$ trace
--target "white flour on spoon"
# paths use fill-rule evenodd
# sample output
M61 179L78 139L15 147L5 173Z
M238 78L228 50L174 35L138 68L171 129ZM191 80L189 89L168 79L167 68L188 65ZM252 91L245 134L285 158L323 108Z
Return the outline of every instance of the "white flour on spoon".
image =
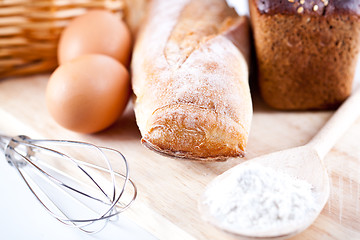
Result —
M243 232L248 234L265 232L277 230L281 232L284 228L302 223L310 216L316 213L317 206L315 201L315 197L312 192L312 185L303 180L297 179L279 171L256 164L250 164L234 174L234 172L226 178L208 188L204 195L204 203L209 208L209 212L212 218L216 219L217 224L222 228L238 232Z

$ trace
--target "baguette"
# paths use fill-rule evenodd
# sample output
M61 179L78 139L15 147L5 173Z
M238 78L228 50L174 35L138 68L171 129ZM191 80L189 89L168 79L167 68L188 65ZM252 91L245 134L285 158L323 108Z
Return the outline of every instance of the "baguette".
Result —
M248 82L249 43L249 22L246 16L238 17L235 11L227 6L225 0L155 0L150 3L146 18L139 31L134 49L132 64L132 85L136 100L134 105L136 120L142 136L142 143L149 148L159 153L175 157L197 160L224 160L230 157L244 156L249 133L252 116L252 106Z

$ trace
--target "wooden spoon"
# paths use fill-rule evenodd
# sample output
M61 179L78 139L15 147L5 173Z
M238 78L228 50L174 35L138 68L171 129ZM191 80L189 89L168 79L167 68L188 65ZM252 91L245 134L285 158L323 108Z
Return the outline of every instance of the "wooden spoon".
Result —
M201 198L199 204L199 208L202 215L205 220L224 230L247 238L282 239L291 237L303 231L312 224L321 212L329 197L329 177L323 161L324 157L331 149L336 142L355 121L360 115L360 88L358 88L341 106L332 117L314 138L306 145L277 152L258 157L233 167L217 177L206 187L206 191L219 184L224 184L224 180L231 176L240 172L245 168L252 166L252 164L256 164L284 172L299 179L307 181L313 186L313 192L318 208L316 213L308 217L303 223L290 226L285 229L272 230L265 232L254 233L244 232L247 230L235 230L222 226L218 219L211 215L209 208L205 203L205 193Z

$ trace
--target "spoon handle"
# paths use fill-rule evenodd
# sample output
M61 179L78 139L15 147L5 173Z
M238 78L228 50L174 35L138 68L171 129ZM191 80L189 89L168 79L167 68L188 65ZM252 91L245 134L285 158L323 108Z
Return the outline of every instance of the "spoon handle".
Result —
M331 118L312 140L307 144L309 146L316 150L322 160L325 156L331 149L337 141L356 120L360 115L360 87L358 87L349 97L338 109Z

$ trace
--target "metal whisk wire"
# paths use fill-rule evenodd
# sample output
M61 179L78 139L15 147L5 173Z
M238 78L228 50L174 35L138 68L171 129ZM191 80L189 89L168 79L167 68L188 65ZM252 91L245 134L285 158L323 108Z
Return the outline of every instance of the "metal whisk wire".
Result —
M5 153L5 157L9 164L15 167L27 186L41 204L51 215L64 224L78 228L87 233L95 233L101 230L111 218L115 216L129 208L136 198L137 194L137 188L129 176L129 167L126 159L119 151L109 148L97 146L89 143L63 140L41 140L31 139L26 136L11 137L0 135L0 145ZM37 185L30 176L35 176L24 171L30 166L37 173L36 178L39 176L47 181L54 190L60 190L70 195L76 194L78 196L94 202L101 205L101 210L105 206L104 210L96 214L96 216L77 218L70 217L69 214L50 198L47 192ZM50 145L78 147L95 150L95 153L100 154L100 158L105 162L106 167L99 166L95 164L83 161L57 150L43 145ZM95 188L100 196L96 196L88 193L84 190L79 189L84 185L83 181L78 180L38 159L37 154L43 154L48 157L51 155L60 160L55 161L56 165L60 165L67 161L77 168L83 179L87 179L90 184L87 183L86 189L91 187L91 193L95 193ZM112 185L111 190L111 195L106 192L95 179L94 175L90 173L90 170L105 173L110 175ZM125 174L114 171L107 155L110 153L120 156L125 167ZM130 185L132 193L125 203L119 201L124 197L125 190L128 190L128 183ZM87 228L97 222L102 222L103 224L94 230ZM116 178L123 179L122 187L118 190ZM96 212L98 206L94 209L85 204L90 210ZM50 200L50 203L45 203L44 199ZM72 186L66 182L71 182ZM106 199L100 199L101 196ZM41 193L44 196L40 197Z

